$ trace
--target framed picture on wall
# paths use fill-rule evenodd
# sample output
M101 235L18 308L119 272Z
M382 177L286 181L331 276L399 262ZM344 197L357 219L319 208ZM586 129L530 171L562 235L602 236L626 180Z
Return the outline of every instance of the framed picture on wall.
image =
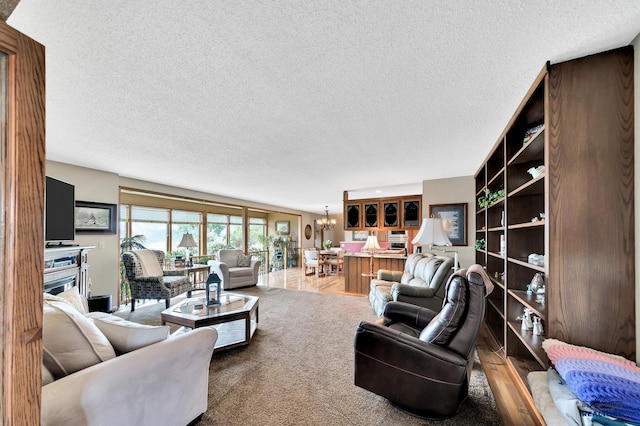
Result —
M75 231L78 233L97 233L116 234L117 228L117 204L111 204L81 201L76 201L75 206Z
M468 244L467 239L467 203L460 203L456 204L442 204L430 205L429 213L430 217L440 217L443 222L443 226L447 235L453 246L465 246Z
M288 221L276 221L275 224L276 233L278 234L285 235L289 235L290 231L290 222Z
M353 232L353 236L352 237L353 241L366 241L369 234L369 231L351 231Z

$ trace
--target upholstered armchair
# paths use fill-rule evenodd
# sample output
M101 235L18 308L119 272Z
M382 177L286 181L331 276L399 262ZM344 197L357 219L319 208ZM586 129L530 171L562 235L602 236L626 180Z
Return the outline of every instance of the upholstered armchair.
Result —
M370 302L377 315L382 315L384 307L389 301L400 301L428 308L435 311L439 310L443 303L446 282L453 272L453 258L446 256L438 256L428 253L416 253L409 256L406 261L404 271L378 270L377 277L371 280L369 296Z
M429 418L446 418L454 416L468 392L469 379L474 359L473 355L475 343L484 316L485 306L485 277L475 272L467 272L465 276L453 274L446 285L445 302L440 312L410 304L392 301L386 304L383 315L377 322L361 321L354 337L355 357L355 385L384 397L403 410L420 417Z
M144 250L134 250L123 253L122 258L126 273L127 280L129 281L131 293L131 311L135 311L135 301L138 299L164 299L167 309L170 305L170 299L186 292L190 293L193 288L193 284L189 278L180 271L163 271L161 265L164 265L165 255L163 251L142 249Z
M321 267L321 262L319 258L319 252L315 248L311 249L303 249L303 270L305 275L309 275L310 268L313 271L312 274L318 274Z
M250 255L245 255L241 249L222 249L217 252L217 256L215 261L209 261L208 264L211 265L211 272L216 273L222 281L222 288L226 290L254 285L258 283L260 265L262 261L253 259Z

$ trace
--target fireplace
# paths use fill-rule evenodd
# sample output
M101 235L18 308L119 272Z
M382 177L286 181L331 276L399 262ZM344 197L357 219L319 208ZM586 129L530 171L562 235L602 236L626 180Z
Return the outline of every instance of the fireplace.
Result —
M44 286L44 292L46 292L55 295L64 291L76 285L77 273L77 269L70 269L65 271L60 271L45 275Z

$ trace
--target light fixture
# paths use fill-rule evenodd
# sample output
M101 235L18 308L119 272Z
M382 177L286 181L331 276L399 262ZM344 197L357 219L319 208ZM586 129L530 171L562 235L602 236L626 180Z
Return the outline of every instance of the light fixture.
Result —
M197 247L197 243L195 241L191 233L186 233L184 234L183 234L182 238L178 246L180 248L186 248L186 265L191 267L190 263L190 259L189 248L193 247Z
M337 222L336 219L330 219L329 216L328 210L328 206L325 206L325 217L320 219L317 219L316 222L323 230L329 230L334 228Z
M430 217L432 218L424 218L421 227L416 236L411 243L415 245L428 246L430 251L433 250L433 245L444 246L453 246L447 235L444 228L442 219L440 218ZM458 261L458 252L444 249L439 249L445 252L454 252L454 264L453 269L457 271Z
M380 246L376 235L369 235L366 240L365 244L362 248L361 251L367 251L373 254L375 251L380 249Z
M370 267L369 274L362 273L363 276L374 277L373 266L373 258L375 251L381 249L376 235L369 235L364 245L361 250L363 252L369 252L370 262Z

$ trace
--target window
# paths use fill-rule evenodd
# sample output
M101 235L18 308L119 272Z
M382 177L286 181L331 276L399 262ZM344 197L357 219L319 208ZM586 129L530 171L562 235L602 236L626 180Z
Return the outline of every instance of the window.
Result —
M268 248L264 245L264 241L267 234L267 220L263 218L249 218L249 240L248 251L260 251Z
M213 254L218 250L222 248L234 248L243 249L243 225L242 216L235 216L209 213L207 216L207 254Z
M228 224L226 215L214 214L209 213L207 216L207 247L206 254L214 254L219 249L227 247L227 234Z
M202 216L200 212L173 210L171 212L171 240L172 242L171 253L176 254L185 254L188 250L189 256L190 256L199 254L200 228ZM178 247L183 237L187 232L191 234L196 245L196 247Z
M131 236L142 235L146 238L144 244L146 248L166 251L168 238L169 213L169 209L152 208L148 207L131 206Z

